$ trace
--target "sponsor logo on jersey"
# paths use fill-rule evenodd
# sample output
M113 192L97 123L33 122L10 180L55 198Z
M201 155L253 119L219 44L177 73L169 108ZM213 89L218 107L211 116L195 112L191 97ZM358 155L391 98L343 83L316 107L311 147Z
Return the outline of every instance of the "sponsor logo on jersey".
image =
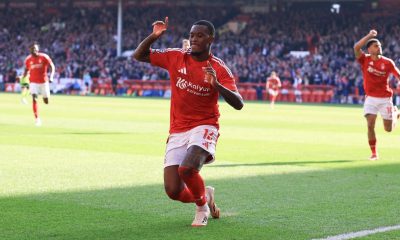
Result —
M211 92L211 89L208 87L203 86L196 84L193 83L183 78L179 77L177 79L176 86L181 89L184 90L186 89L189 92L195 95L202 96L209 96Z
M377 76L381 77L386 75L386 72L384 71L380 71L370 66L368 66L367 70L368 72Z
M43 66L43 64L41 63L37 63L39 64L31 64L30 70L31 69L36 69L44 67Z

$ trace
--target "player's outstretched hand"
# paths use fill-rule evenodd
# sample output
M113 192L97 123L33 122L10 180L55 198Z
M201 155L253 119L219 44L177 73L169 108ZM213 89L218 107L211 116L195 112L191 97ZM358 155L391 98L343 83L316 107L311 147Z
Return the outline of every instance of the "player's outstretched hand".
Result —
M167 29L168 25L168 17L166 17L164 22L162 21L157 21L152 24L153 28L153 34L154 34L158 37L162 35Z
M204 67L203 70L205 73L205 81L206 81L212 85L212 87L216 87L217 83L217 80L216 73L211 64L208 60L207 63L207 67Z
M376 37L377 35L377 31L373 29L371 31L370 29L369 35L372 37Z

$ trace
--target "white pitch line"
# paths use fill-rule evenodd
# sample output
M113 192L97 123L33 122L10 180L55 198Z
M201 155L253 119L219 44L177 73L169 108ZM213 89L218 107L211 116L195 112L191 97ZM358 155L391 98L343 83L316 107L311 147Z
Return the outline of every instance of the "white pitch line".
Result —
M380 227L375 229L369 230L364 230L356 232L352 232L338 235L334 236L330 236L326 238L314 239L312 240L344 240L356 238L374 234L379 233L391 231L396 230L400 230L400 225L396 225L394 226Z

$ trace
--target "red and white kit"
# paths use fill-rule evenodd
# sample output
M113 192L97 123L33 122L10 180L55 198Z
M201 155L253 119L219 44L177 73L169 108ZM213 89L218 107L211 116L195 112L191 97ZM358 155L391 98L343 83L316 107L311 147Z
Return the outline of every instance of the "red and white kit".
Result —
M150 60L151 64L168 70L170 76L172 96L171 94L170 119L170 134L166 149L165 166L175 165L179 165L185 155L188 148L193 145L199 146L210 153L210 158L208 163L214 159L215 149L219 133L218 134L219 124L218 119L220 115L218 108L218 101L219 93L205 79L205 75L203 68L207 67L207 61L209 61L216 72L219 83L230 90L237 91L234 77L229 69L222 60L211 55L208 60L200 62L193 60L189 53L181 49L164 49L166 50L152 49L150 55Z
M393 108L392 97L393 93L389 85L389 78L390 74L400 77L398 72L396 70L394 62L392 60L382 56L379 60L373 60L369 54L362 53L358 61L360 63L363 74L364 82L364 87L366 94L366 98L364 104L364 114L372 114L376 115L379 111L383 119L389 120L393 120Z
M31 94L42 95L44 98L48 98L50 95L50 90L49 86L47 73L48 67L52 62L49 56L43 53L38 53L38 56L29 55L25 60L25 67L29 70L30 80L30 90Z
M268 93L273 96L277 96L279 94L279 90L280 80L278 77L270 77L267 79Z

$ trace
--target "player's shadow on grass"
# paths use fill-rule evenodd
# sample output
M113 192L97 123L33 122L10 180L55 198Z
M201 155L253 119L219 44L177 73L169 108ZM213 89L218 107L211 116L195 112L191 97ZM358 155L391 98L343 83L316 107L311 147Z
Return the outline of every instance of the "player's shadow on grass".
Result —
M168 199L161 184L147 184L143 179L143 185L90 190L38 193L15 196L0 196L1 219L0 239L158 239L209 239L305 239L320 238L353 230L368 229L372 226L382 226L397 223L400 210L398 184L400 164L382 165L376 164L364 167L355 167L304 172L290 172L252 176L240 175L240 172L233 169L225 170L235 174L234 177L207 179L207 183L216 187L216 200L222 212L220 220L211 220L206 228L194 229L190 227L194 212L194 205L177 202ZM62 172L51 176L59 176L53 180L58 184L76 177L74 173ZM81 176L82 180L91 183L96 182L99 186L109 183L97 175ZM146 172L146 166L131 165L135 168L141 167ZM29 190L42 191L41 187ZM31 181L41 181L41 178L35 178ZM51 187L54 182L48 182L47 186Z
M239 164L218 164L207 166L210 167L217 167L215 168L222 167L220 168L229 167L238 167L245 166L243 167L250 166L248 167L255 166L265 166L274 165L272 166L281 165L304 165L319 164L338 163L343 163L354 162L351 160L335 160L333 161L309 161L295 162L297 161L291 162L275 162L257 163L253 163L245 164L247 163Z

